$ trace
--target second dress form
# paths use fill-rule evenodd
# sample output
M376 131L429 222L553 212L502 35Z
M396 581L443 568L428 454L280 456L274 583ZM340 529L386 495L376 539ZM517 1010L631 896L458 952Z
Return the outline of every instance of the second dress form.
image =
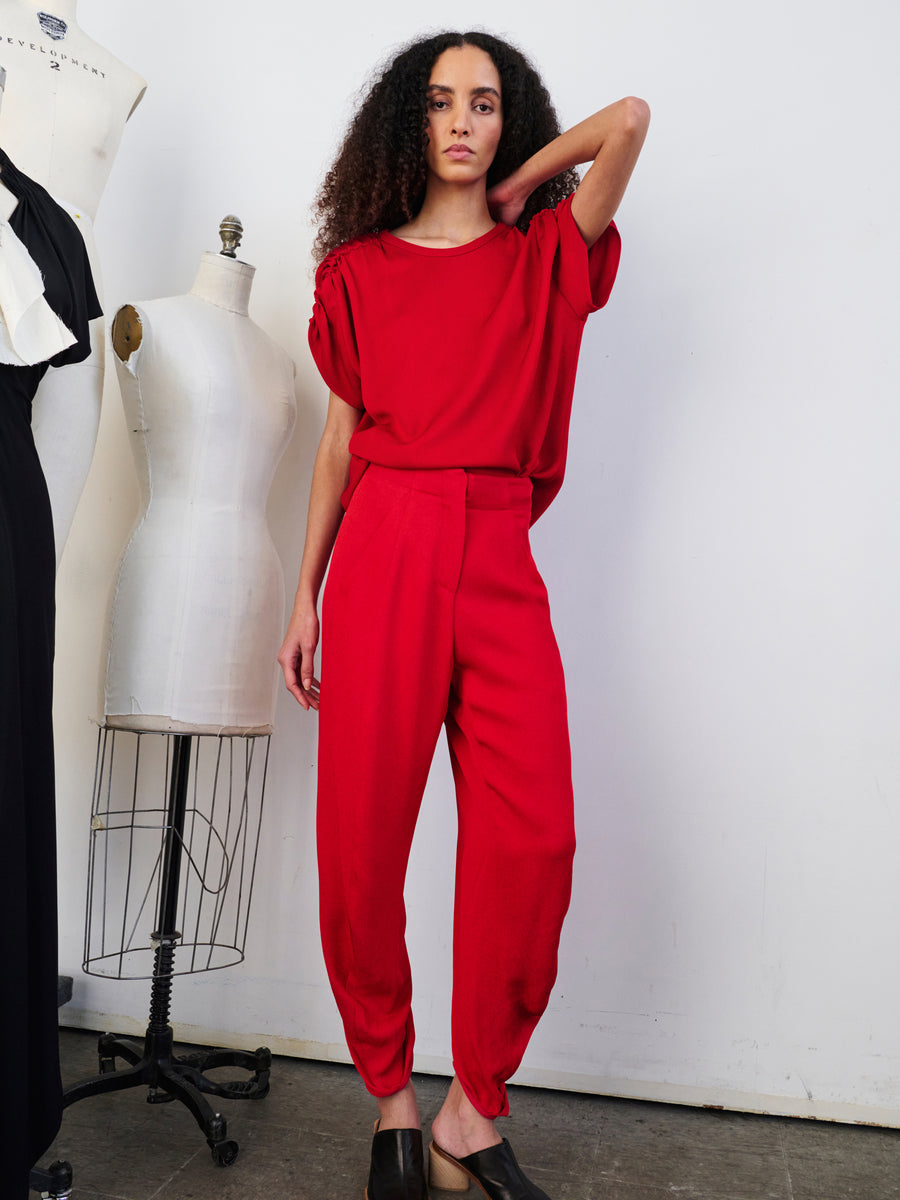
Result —
M45 188L74 219L84 238L97 291L102 296L101 279L93 229L97 208L128 119L145 92L146 80L82 31L77 22L77 0L0 0L0 24L4 38L0 47L0 66L8 71L0 114L0 144L20 170ZM51 498L57 557L59 561L91 463L98 429L103 382L104 356L103 322L98 319L91 328L92 354L82 362L45 375L34 401L32 427Z
M266 495L295 420L294 369L290 356L248 317L247 305L255 267L210 252L204 255L190 294L122 308L112 329L116 364L144 507L122 556L112 607L106 680L105 721L112 727L181 733L258 734L272 732L276 691L274 659L280 641L284 602L283 573L266 521Z

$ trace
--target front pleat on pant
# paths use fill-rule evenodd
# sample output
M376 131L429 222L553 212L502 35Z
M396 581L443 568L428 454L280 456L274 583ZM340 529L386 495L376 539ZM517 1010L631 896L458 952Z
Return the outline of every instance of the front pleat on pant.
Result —
M520 477L451 470L395 470L371 465L355 491L335 545L323 602L318 802L320 917L325 960L352 1056L371 1094L384 1097L403 1089L411 1074L414 1036L411 973L405 945L404 882L416 819L441 725L445 724L456 786L459 824L454 921L452 1028L454 1068L469 1099L488 1118L508 1112L505 1082L516 1070L556 977L559 933L570 900L574 826L564 678L544 587L528 548L531 482Z

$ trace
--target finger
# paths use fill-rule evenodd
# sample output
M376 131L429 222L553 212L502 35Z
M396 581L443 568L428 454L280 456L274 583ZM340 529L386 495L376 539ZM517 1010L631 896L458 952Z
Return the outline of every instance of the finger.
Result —
M295 698L305 710L309 707L308 701L297 675L295 663L289 661L282 664L282 669L285 685L287 689Z
M301 649L300 681L302 686L306 692L310 691L314 684L318 688L318 682L314 676L314 658L315 646L313 645Z
M300 683L295 677L291 679L287 679L287 672L285 672L285 681L287 689L304 709L309 708L308 700Z

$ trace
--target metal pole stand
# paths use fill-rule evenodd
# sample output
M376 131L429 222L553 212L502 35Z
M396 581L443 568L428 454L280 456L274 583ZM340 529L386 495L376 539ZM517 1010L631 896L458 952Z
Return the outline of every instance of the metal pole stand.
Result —
M269 739L155 733L100 729L89 873L84 969L88 973L135 978L133 971L147 953L153 954L149 1021L143 1044L105 1032L98 1041L100 1073L64 1090L64 1107L91 1096L147 1085L149 1104L179 1100L188 1107L203 1131L217 1165L230 1166L238 1154L238 1143L228 1138L225 1118L206 1101L204 1094L233 1099L261 1099L269 1090L270 1051L264 1046L253 1052L216 1048L181 1056L173 1055L173 1031L169 1021L173 976L216 968L243 960L259 833ZM252 1078L224 1083L208 1079L205 1071L229 1065L251 1072ZM155 887L157 922L145 946L138 932ZM168 794L164 808L154 808L152 780L163 762ZM193 739L214 743L211 759L191 765ZM113 807L113 796L125 781L131 789L131 807ZM178 946L193 951L189 965L176 972L175 957ZM124 765L116 750L116 738L132 738ZM157 740L142 762L141 745L146 738ZM263 753L256 755L256 742L264 742ZM117 1057L130 1065L116 1069Z

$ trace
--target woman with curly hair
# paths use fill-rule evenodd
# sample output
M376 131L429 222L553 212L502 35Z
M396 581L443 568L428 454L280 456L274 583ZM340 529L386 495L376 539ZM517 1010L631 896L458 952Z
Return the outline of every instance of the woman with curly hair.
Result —
M520 51L484 33L446 33L411 43L374 80L318 197L316 301L310 328L311 351L332 396L313 474L306 539L295 606L279 657L287 686L304 708L319 709L318 838L321 931L326 964L354 1062L379 1106L367 1191L367 1200L423 1200L427 1195L419 1115L411 1079L414 1033L403 892L407 858L440 725L446 729L457 794L459 825L454 913L452 1035L455 1077L432 1127L431 1184L462 1191L475 1179L491 1200L547 1200L523 1174L493 1121L509 1111L505 1083L517 1068L555 982L559 935L570 897L574 845L572 789L564 681L544 588L529 552L528 529L562 485L577 354L586 317L606 302L616 273L620 242L612 220L641 149L650 114L643 101L626 97L561 134L546 89ZM323 603L321 686L312 666L320 635L316 599L331 559ZM572 168L591 162L580 184Z

